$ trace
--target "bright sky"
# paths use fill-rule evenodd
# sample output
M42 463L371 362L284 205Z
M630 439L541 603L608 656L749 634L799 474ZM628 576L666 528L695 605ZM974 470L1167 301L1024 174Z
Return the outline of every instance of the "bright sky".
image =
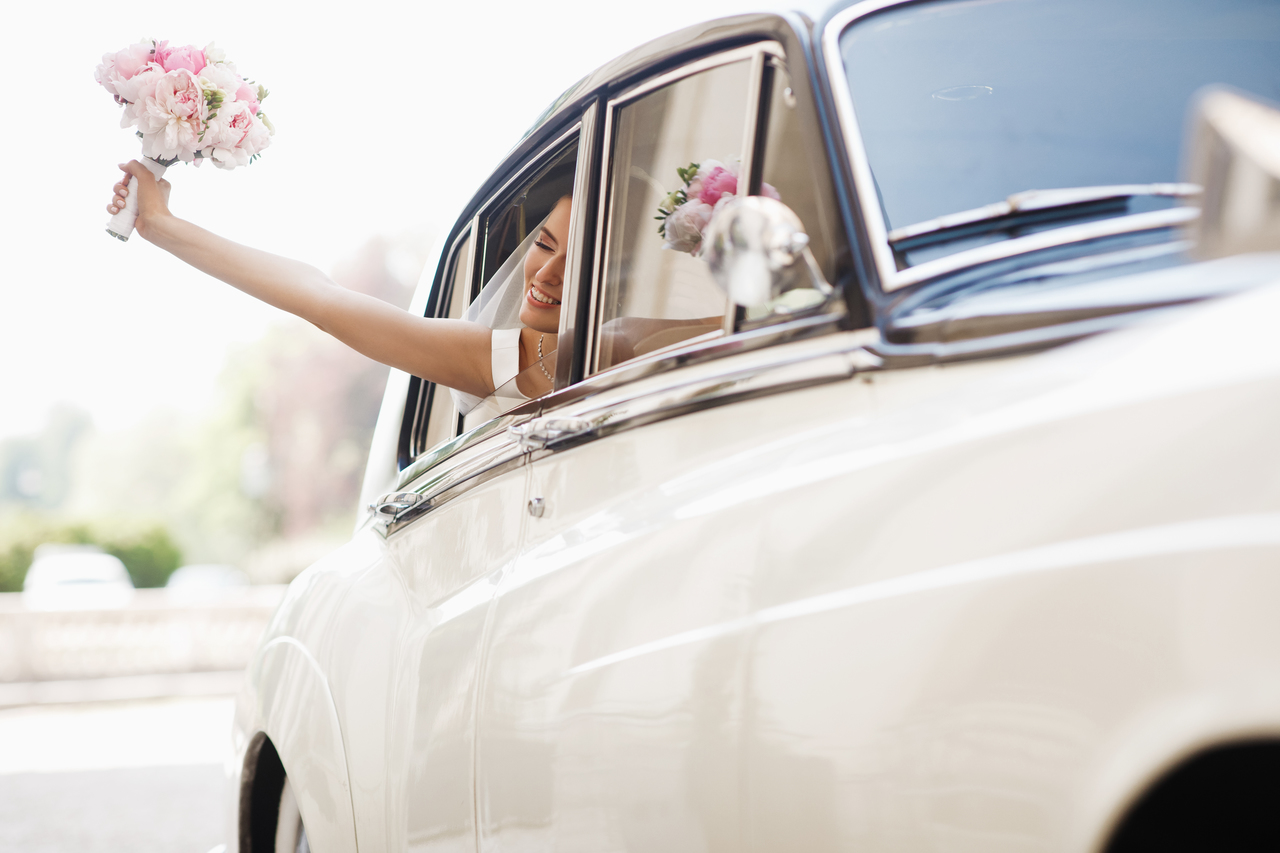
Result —
M122 245L103 231L117 163L139 156L139 140L119 125L120 109L92 77L100 56L151 35L178 44L216 42L243 74L272 90L264 108L279 131L261 161L230 172L177 164L167 175L174 185L171 206L177 214L235 240L311 262L325 271L374 236L440 232L543 108L577 79L628 48L688 24L744 10L741 0L649 0L623 5L587 0L450 4L416 2L290 3L268 0L233 9L192 3L160 4L141 14L137 6L75 0L67 3L20 3L6 10L7 43L0 53L0 74L10 85L0 141L8 176L0 233L0 437L38 430L51 406L64 401L88 409L102 429L124 428L156 408L198 411L210 395L229 348L257 338L280 314L188 268L137 237Z

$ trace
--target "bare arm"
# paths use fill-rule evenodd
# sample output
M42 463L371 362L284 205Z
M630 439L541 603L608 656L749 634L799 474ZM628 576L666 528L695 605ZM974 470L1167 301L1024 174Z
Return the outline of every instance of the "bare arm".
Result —
M135 229L139 235L194 267L258 299L307 320L368 357L420 377L482 397L491 392L491 331L479 324L456 320L418 317L375 298L338 286L314 266L237 244L172 215L167 206L167 181L158 182L145 167L135 162L121 168L135 176L140 205ZM122 187L117 184L117 199L122 198Z

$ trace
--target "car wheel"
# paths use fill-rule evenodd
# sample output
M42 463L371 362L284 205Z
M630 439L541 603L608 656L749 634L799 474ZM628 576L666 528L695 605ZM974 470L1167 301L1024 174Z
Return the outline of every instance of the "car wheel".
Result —
M277 819L274 849L275 853L310 853L309 843L290 780L286 775L282 788Z

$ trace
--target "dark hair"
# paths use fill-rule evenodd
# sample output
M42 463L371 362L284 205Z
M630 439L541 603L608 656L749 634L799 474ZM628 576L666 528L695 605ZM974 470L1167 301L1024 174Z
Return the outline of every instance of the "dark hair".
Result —
M525 194L526 218L530 223L537 222L545 218L562 198L572 197L576 165L576 145L559 157L531 184Z
M577 159L576 143L564 151L536 175L532 181L513 195L487 225L488 235L484 243L482 281L486 281L527 235L526 230L534 227L548 216L561 199L572 196Z

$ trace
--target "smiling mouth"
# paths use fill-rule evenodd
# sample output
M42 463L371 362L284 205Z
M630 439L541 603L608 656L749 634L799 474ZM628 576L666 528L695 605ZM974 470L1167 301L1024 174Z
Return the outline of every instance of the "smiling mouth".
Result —
M559 306L561 302L543 294L535 287L529 288L529 296L537 302L551 306Z

